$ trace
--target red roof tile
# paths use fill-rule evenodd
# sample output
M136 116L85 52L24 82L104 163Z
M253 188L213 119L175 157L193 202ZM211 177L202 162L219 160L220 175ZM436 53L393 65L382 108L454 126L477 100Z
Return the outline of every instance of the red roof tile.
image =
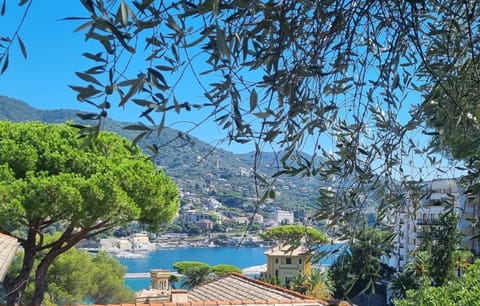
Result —
M230 273L221 277L211 280L200 285L187 292L188 302L181 302L175 303L169 302L146 304L136 304L136 306L212 306L237 305L264 305L285 306L289 305L294 306L298 305L307 306L318 306L327 305L326 301L321 301L301 294L297 292L274 285L236 273ZM116 306L124 306L133 304L117 304ZM180 290L173 292L183 292Z

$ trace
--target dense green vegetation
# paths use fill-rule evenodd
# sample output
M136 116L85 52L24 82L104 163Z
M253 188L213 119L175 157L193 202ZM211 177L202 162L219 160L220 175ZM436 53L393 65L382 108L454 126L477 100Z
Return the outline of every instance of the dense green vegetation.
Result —
M173 263L173 267L179 273L184 275L181 279L182 287L187 289L191 289L200 284L210 279L218 277L226 274L231 272L240 273L242 272L241 269L235 266L226 264L222 264L211 266L207 264L202 262L190 261L184 261L180 262Z
M467 266L471 263L472 253L463 248L461 242L463 237L457 228L458 218L452 210L448 210L439 220L438 226L425 228L422 232L423 236L422 242L415 251L410 254L413 258L403 267L403 271L399 272L391 279L391 284L393 296L397 298L402 298L406 296L408 290L422 290L427 287L441 287L448 283L456 281L459 274L463 274Z
M225 141L254 144L256 150L252 170L253 188L223 192L233 186L218 187L217 194L226 196L233 206L238 204L237 192L243 196L253 194L255 208L280 193L274 184L287 175L317 177L320 194L313 218L328 225L335 238L348 239L352 247L357 240L369 247L370 262L362 262L354 256L345 255L341 267L351 266L340 295L376 291L377 285L386 275L379 256L388 255L389 248L380 248L393 235L391 231L380 242L372 232L371 242L363 236L369 231L363 216L367 206L375 208L374 227L391 230L392 214L411 204L408 195L426 179L463 174L465 191L474 198L480 193L479 88L480 12L476 1L427 0L421 1L220 1L178 1L165 3L153 1L81 1L86 18L78 29L89 39L88 52L78 50L92 65L84 71L77 72L80 84L72 87L79 101L93 104L94 111L82 117L104 122L111 105L134 103L142 107L141 117L156 126L134 125L129 127L145 136L164 131L165 116L202 108L225 133ZM25 46L17 31L1 35L0 74L9 69L9 53L15 43L20 46L20 52L26 56ZM180 84L187 71L191 71L191 78L201 90L203 99L193 102L185 99ZM431 250L437 264L453 261L452 240L447 239L444 249ZM264 150L271 147L281 152L269 172L263 172ZM433 272L438 286L450 272L442 266ZM174 151L172 165L179 167L188 160L177 157ZM216 172L215 179L233 178L235 174ZM93 137L102 124L83 130ZM198 179L193 186L200 191L204 186ZM181 132L180 140L191 142L187 134ZM19 3L28 11L30 0ZM161 151L156 143L151 144L152 151ZM236 161L223 159L229 168ZM204 181L209 185L215 180L205 177ZM201 124L205 118L199 118L195 124ZM136 69L128 69L133 62Z
M480 261L477 260L474 264L470 266L465 274L457 279L451 280L439 287L426 286L418 290L409 290L405 299L395 301L395 306L422 306L445 305L468 306L478 304L480 297Z
M262 235L263 239L280 243L289 244L293 246L295 245L304 244L308 247L313 249L318 248L318 246L327 242L327 237L321 232L314 228L306 226L298 225L283 225L267 229Z
M201 262L191 261L184 261L180 262L177 262L173 264L173 267L178 273L183 274L190 270L197 269L204 267L209 267L209 265L205 263Z
M239 204L256 205L251 199L255 197L255 190L252 184L252 174L248 172L252 165L254 154L235 154L214 147L196 138L191 138L192 143L187 143L183 140L178 138L178 131L166 127L160 137L150 136L138 143L146 154L151 154L147 147L154 144L162 148L155 158L155 163L159 166L184 190L207 197L211 195L221 202L225 200L226 204L244 210ZM0 119L16 122L33 121L40 121L48 123L61 123L69 121L85 125L89 122L80 120L75 110L41 110L30 107L24 102L0 96ZM276 186L281 189L285 186L303 186L307 189L291 188L283 190L275 200L274 205L287 209L305 209L310 212L314 209L317 195L318 181L314 180L304 183L301 178L291 177L281 180ZM138 132L122 129L127 123L122 123L107 117L103 129L117 133L133 140ZM262 169L266 174L269 171L265 165ZM208 186L212 190L208 192L204 191ZM246 169L246 173L242 174L240 169ZM270 164L272 157L268 156ZM228 178L226 183L224 177Z
M48 287L45 293L45 298L43 303L46 305L70 305L83 303L87 300L97 304L132 302L135 300L135 294L124 283L123 277L126 271L125 267L105 252L101 252L93 256L85 251L79 251L75 248L71 248L57 258L48 270L47 277ZM31 282L27 287L24 294L23 300L27 301L31 299L35 289L34 282ZM17 270L21 268L22 254L19 254L12 269ZM35 264L39 264L37 260Z
M305 274L299 273L294 276L291 281L291 289L306 295L322 300L329 300L332 298L334 287L333 289L333 284L328 274L315 269L309 274Z
M338 257L329 269L329 273L335 288L334 296L340 298L351 298L361 294L370 294L381 293L385 294L387 281L395 271L385 263L385 259L389 257L393 249L393 237L390 232L373 228L364 228L350 244L348 248L341 254Z
M75 246L80 240L132 221L136 220L149 225L152 232L171 220L178 211L179 204L177 187L172 180L156 169L155 165L126 139L111 133L100 133L96 142L82 147L83 139L78 137L78 130L65 124L23 123L0 122L0 194L3 202L0 208L0 231L17 238L24 252L21 268L8 274L3 284L8 293L7 300L8 305L18 303L40 305L49 286L47 275L49 269L59 256ZM34 290L30 300L25 300L23 294L29 281L34 284ZM44 236L53 230L60 233L51 241Z

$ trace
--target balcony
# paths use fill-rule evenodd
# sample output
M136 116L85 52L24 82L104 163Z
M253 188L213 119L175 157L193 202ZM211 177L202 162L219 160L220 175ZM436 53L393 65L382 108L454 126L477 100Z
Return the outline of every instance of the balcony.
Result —
M444 200L443 201L438 199L432 200L434 199L430 199L422 203L422 206L444 206L447 202L448 201Z
M443 226L444 224L444 222L438 218L422 218L416 220L417 225L428 225L439 226Z

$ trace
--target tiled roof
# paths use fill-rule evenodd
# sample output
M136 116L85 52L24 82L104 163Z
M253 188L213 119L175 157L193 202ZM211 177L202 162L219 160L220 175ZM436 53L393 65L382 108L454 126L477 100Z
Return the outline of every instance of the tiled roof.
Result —
M328 305L327 302L318 300L284 288L277 286L236 273L231 273L204 283L187 292L188 297L188 301L175 303L171 302L158 302L146 304L139 303L135 304L115 304L117 306L228 306L232 305L255 306L319 306ZM113 306L113 304L108 304L109 306Z
M280 245L272 248L268 250L264 253L265 255L284 256L295 256L302 255L307 253L311 253L311 252L307 247L303 246L299 246L295 248L289 245Z
M188 301L195 302L224 301L224 304L287 304L310 303L320 305L317 301L311 298L293 291L261 281L247 277L237 273L230 273L228 274L200 285L188 292Z
M2 282L8 270L16 252L19 246L17 239L8 235L2 234L0 232L0 282Z

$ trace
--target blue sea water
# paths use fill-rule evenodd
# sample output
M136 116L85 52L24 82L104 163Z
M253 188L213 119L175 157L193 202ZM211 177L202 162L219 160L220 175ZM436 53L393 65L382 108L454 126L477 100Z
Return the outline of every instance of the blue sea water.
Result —
M145 253L145 257L141 258L119 258L121 264L127 266L127 272L131 273L148 272L152 269L164 269L174 271L172 266L175 262L182 261L197 261L204 262L210 265L225 264L230 264L240 268L244 268L257 265L261 265L266 263L265 248L246 248L224 247L215 247L211 248L187 248L165 249L159 249ZM126 279L125 284L135 291L147 288L150 284L150 279Z
M175 262L182 261L197 261L204 262L210 265L225 264L230 264L242 268L265 264L267 259L264 253L267 249L265 248L246 248L224 247L215 247L211 248L187 248L165 249L159 249L145 253L143 258L119 258L121 264L127 267L127 272L132 273L148 272L152 269L164 269L174 271L172 266ZM145 279L126 279L125 284L135 291L147 288L150 284L150 279ZM326 265L330 265L333 259L326 257L320 263Z

